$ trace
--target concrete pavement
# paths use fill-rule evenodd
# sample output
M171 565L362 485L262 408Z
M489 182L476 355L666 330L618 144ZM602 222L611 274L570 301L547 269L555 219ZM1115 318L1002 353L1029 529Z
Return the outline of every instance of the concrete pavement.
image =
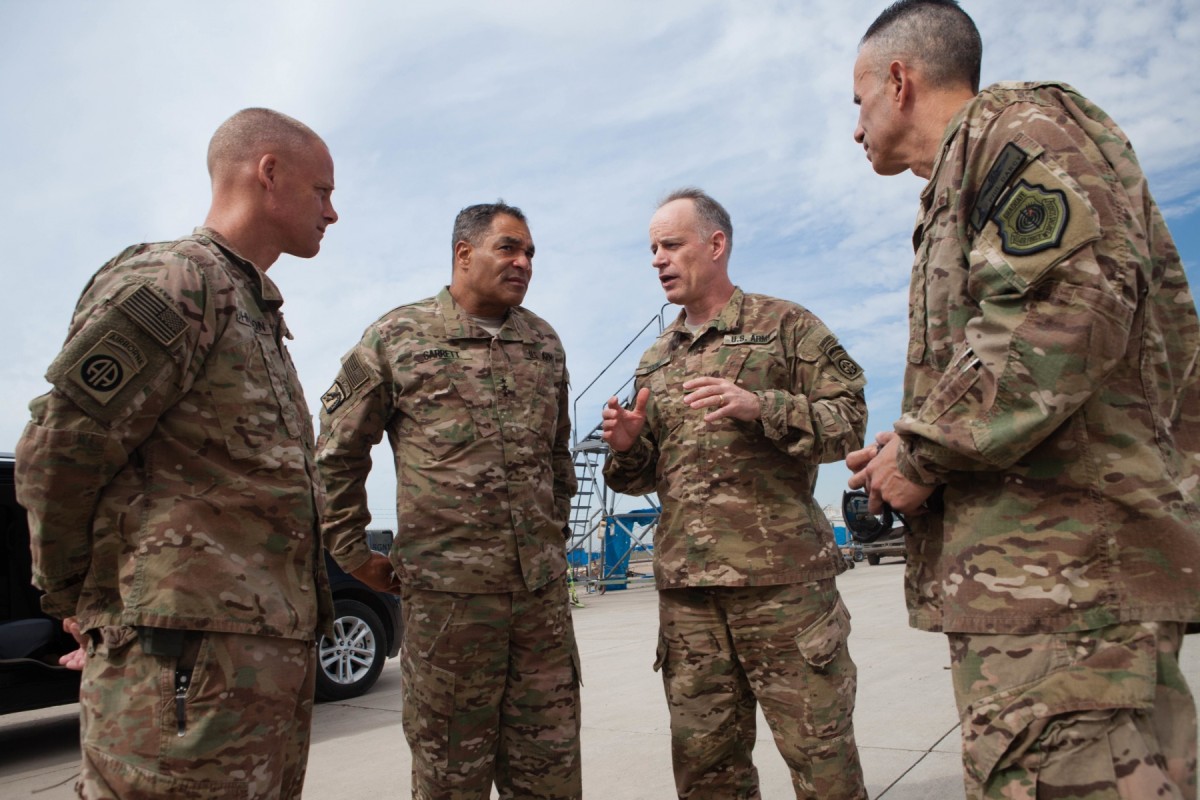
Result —
M837 580L854 620L850 648L860 670L855 728L870 796L887 800L949 800L962 798L959 733L948 670L948 656L944 636L913 631L907 625L902 596L902 562L889 560L874 568L863 563ZM586 607L573 610L584 670L582 741L585 797L597 800L663 800L674 797L669 750L669 725L660 677L650 669L655 656L657 608L654 590L647 587L580 596ZM374 690L359 699L317 706L305 799L408 797L410 757L400 726L400 673L398 659L390 661ZM63 800L74 797L70 787L78 759L76 706L0 717L0 797ZM786 768L760 715L755 757L765 800L794 798ZM1200 685L1200 647L1190 638L1184 649L1185 672L1194 691Z

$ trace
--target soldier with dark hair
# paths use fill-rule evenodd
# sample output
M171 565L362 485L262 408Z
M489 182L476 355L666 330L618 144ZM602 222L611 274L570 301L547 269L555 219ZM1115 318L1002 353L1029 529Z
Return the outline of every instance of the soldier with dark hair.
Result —
M280 312L282 297L265 272L283 252L308 259L318 253L325 228L338 220L332 205L333 163L326 145L306 125L266 108L241 110L219 127L208 150L213 202L204 226L178 241L129 247L95 274L78 302L64 347L46 375L54 390L36 400L16 454L18 498L29 512L35 583L44 590L43 609L61 618L86 649L65 662L84 670L80 701L83 770L77 787L81 797L228 797L299 798L305 776L316 671L315 639L333 618L317 523L323 499L313 453L312 421L284 339L291 337Z
M1200 324L1182 264L1126 136L1106 114L1065 83L999 83L979 92L981 41L972 20L953 0L904 0L889 7L864 35L854 70L854 97L861 114L854 134L878 174L909 171L929 181L920 198L910 299L910 335L902 417L873 446L850 455L851 486L868 488L873 511L889 506L910 516L906 592L913 626L948 634L955 694L962 720L965 779L969 797L1196 798L1196 719L1193 699L1179 667L1179 651L1187 625L1200 621Z
M403 650L404 730L412 752L414 799L487 798L494 782L502 798L568 799L581 797L579 664L567 596L564 533L576 484L569 446L568 378L562 345L550 325L521 306L532 274L533 240L521 210L498 202L462 209L454 226L452 282L436 296L394 309L371 325L344 359L336 380L322 398L319 462L330 502L323 529L329 549L342 567L373 587L402 593L405 625ZM399 528L389 558L368 550L364 534L369 521L365 482L371 467L370 449L387 433L395 458Z
M603 473L609 488L635 494L657 492L664 508L655 534L654 569L659 596L660 640L656 669L661 669L671 719L673 764L679 798L722 800L759 797L758 773L752 762L756 706L760 704L791 775L797 798L866 798L852 724L857 671L846 644L851 622L833 578L846 568L831 527L812 495L819 464L839 460L861 443L866 421L863 372L816 316L796 303L741 291L727 275L733 230L728 212L705 192L692 188L674 191L661 203L650 224L651 261L668 300L685 308L644 355L636 372L634 408L624 408L612 397L603 412L603 437L613 450Z

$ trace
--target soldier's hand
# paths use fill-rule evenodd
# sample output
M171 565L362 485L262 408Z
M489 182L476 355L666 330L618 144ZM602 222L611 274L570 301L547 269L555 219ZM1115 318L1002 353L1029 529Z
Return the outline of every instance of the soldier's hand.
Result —
M885 503L900 513L914 515L921 513L923 505L936 487L925 486L911 482L900 473L897 464L897 454L901 439L894 435L887 438L885 443L863 468L854 474L848 482L849 487L853 489L862 488L868 492L868 510L874 514L883 513Z
M395 573L388 557L373 551L368 561L355 570L348 573L375 591L399 594L401 590L399 578Z
M638 391L633 410L625 409L615 396L610 398L602 413L602 438L614 451L623 452L630 449L636 441L644 426L646 418L646 408L650 392L648 388L643 388Z
M749 422L761 418L761 401L758 395L742 388L727 379L714 377L700 377L685 382L682 388L690 393L682 399L693 409L712 408L704 417L705 422L713 422L726 416Z
M68 617L62 621L63 630L71 635L79 645L78 649L60 657L59 664L69 669L76 670L82 670L86 662L87 656L86 646L87 642L75 617Z
M851 471L856 473L862 470L881 450L896 435L894 431L885 431L877 434L874 443L863 448L852 452L846 456L845 464Z

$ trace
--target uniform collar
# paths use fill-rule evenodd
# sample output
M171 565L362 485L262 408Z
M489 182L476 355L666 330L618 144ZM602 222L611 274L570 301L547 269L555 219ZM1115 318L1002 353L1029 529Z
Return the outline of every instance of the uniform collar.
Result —
M193 235L201 239L208 239L220 249L231 261L239 266L250 280L259 297L260 307L274 311L279 309L283 303L282 295L276 284L260 269L248 259L241 255L225 237L216 230L203 226L194 229Z
M476 339L492 339L491 335L471 319L469 314L457 304L446 285L436 296L436 301L442 317L447 338ZM527 322L522 314L517 313L521 307L517 306L509 309L501 327L495 338L507 341L531 342L533 338Z
M742 309L744 298L744 294L740 287L735 287L733 293L720 313L697 331L695 338L699 339L710 327L722 333L740 330L742 321ZM683 309L672 324L663 332L667 334L684 333L690 334L686 324L686 309Z

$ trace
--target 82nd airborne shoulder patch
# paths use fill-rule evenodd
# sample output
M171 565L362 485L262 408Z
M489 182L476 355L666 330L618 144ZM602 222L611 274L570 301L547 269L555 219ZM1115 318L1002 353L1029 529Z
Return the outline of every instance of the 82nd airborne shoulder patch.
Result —
M1065 192L1021 180L1001 202L999 208L992 218L998 226L1003 253L1016 256L1029 256L1060 245L1070 217Z

